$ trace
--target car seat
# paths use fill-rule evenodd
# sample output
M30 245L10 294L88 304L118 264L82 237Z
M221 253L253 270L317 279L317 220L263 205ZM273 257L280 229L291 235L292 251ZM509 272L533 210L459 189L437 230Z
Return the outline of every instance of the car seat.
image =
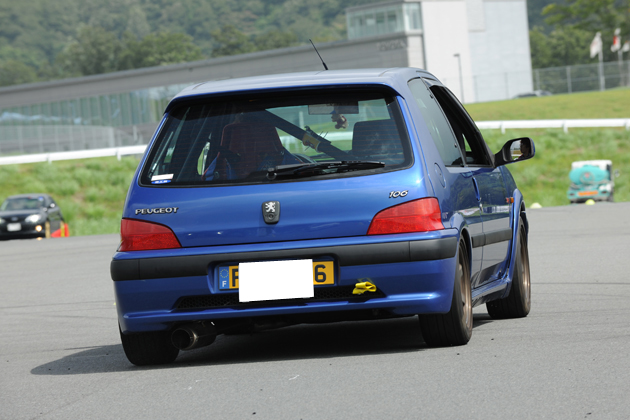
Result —
M353 130L352 149L352 155L363 160L372 160L381 161L389 165L402 163L404 160L404 156L398 130L394 120L373 120L371 121L364 121L355 123Z
M218 154L215 171L221 179L240 179L245 178L254 171L264 170L282 163L286 152L280 140L276 128L270 124L255 122L244 122L226 125L223 130L221 144L221 150Z

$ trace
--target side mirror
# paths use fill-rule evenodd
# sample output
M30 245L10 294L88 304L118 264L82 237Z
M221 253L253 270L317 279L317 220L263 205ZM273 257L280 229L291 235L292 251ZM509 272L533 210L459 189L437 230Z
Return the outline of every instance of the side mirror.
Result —
M522 138L519 138L508 141L496 155L495 153L495 167L501 166L507 164L532 158L535 154L535 148L533 140L527 136Z

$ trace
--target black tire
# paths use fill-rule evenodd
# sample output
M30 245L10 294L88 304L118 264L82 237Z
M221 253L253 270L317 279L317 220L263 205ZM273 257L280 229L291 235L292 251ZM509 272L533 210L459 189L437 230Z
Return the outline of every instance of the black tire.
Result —
M459 242L457 263L451 307L448 313L444 314L435 314L419 315L420 326L423 337L427 345L431 347L452 346L466 345L472 336L472 326L473 322L471 289L470 268L468 261L466 248L463 242Z
M527 236L522 221L519 221L519 227L518 244L516 252L516 258L514 270L514 274L509 295L505 298L486 303L488 313L491 317L496 319L519 318L525 317L529 314L531 307L531 295L530 272L528 251Z
M123 334L119 326L120 335L123 348L126 356L130 362L137 366L167 364L173 362L178 357L179 350L172 345L169 332L165 331L140 333L134 334Z

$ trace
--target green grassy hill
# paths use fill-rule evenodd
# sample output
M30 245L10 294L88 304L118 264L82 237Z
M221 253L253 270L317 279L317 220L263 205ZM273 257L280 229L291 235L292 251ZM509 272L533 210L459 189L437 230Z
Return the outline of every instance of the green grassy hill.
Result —
M502 120L568 119L613 118L630 118L630 88L616 89L601 92L589 92L539 97L532 97L503 101L478 103L467 105L466 108L475 121Z
M613 160L613 167L620 171L620 175L615 181L615 201L630 201L630 131L620 129L571 129L565 134L561 129L537 130L508 130L502 135L499 130L484 130L484 136L491 149L496 152L507 140L523 136L531 137L535 141L536 157L525 162L509 165L519 187L523 192L527 205L537 202L544 207L569 204L566 195L569 184L568 175L572 162L577 160L608 159ZM603 92L590 92L567 95L558 95L543 97L534 97L503 101L472 104L465 106L475 121L500 120L565 119L612 118L630 118L630 89L617 89Z
M0 166L0 201L13 194L33 192L48 192L57 200L69 225L72 235L115 233L119 231L121 212L127 190L138 163L136 157L124 157L121 161L111 158L100 158L72 161L58 161L51 164L46 163ZM532 137L536 146L536 155L534 159L509 166L526 200L527 205L537 202L544 207L569 204L565 194L569 184L568 174L572 160L610 159L622 175L616 179L615 196L617 201L630 201L630 132L623 129L572 129L566 134L560 129L547 130L508 130L504 135L498 130L488 130L483 133L491 149L496 152L509 139L524 136ZM630 118L630 88L612 91L530 98L488 103L472 104L466 107L475 120L569 118Z

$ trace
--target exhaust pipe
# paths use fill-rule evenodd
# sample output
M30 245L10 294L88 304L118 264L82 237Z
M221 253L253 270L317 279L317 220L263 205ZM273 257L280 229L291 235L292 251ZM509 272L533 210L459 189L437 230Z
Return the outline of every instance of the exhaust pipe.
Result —
M173 345L180 350L190 350L210 345L215 341L217 334L215 326L210 322L199 322L185 325L174 330L171 336L171 340Z

